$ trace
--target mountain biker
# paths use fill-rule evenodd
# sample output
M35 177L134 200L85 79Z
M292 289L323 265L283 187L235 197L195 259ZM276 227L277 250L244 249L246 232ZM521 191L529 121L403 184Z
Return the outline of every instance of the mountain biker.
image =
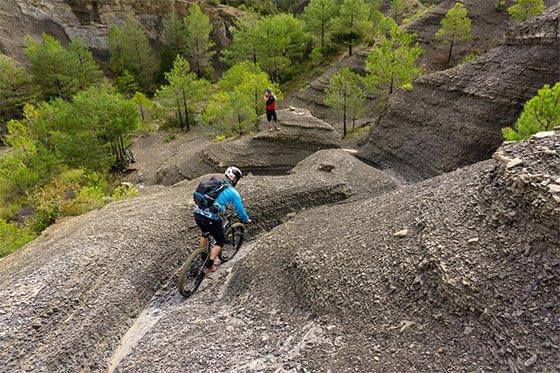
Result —
M238 216L243 223L248 223L251 221L244 207L241 197L235 187L243 175L240 169L233 166L229 166L224 173L225 179L224 178L225 187L219 193L213 205L208 208L203 209L195 205L194 211L194 219L201 231L200 242L200 247L204 248L208 243L208 237L211 236L215 239L215 244L211 249L208 264L206 271L209 273L216 271L215 261L220 252L222 247L226 241L222 221L218 213L224 211L226 206L232 203Z
M273 129L272 125L272 121L273 119L276 124L277 122L276 107L276 102L277 98L276 97L273 93L271 88L267 88L266 93L264 98L266 109L266 116L271 130ZM274 123L274 128L277 130L279 129Z

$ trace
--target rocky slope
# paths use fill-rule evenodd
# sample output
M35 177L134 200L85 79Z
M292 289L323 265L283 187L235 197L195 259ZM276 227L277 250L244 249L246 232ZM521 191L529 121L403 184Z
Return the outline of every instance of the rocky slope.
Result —
M265 118L261 116L259 126L262 131L251 137L244 137L211 144L198 151L193 153L192 149L186 148L162 166L156 173L156 183L170 185L185 179L192 179L208 173L220 172L229 165L235 164L246 172L273 174L285 173L303 159L319 149L340 147L340 136L330 125L310 115L308 110L291 108L277 111L279 130L269 131Z
M317 209L299 214L292 220L277 228L257 243L251 253L234 268L224 296L234 304L255 299L281 315L313 315L311 319L323 326L316 332L321 343L311 343L297 362L311 371L329 368L336 371L349 369L376 371L555 371L559 369L560 324L558 302L560 295L560 232L558 223L560 216L560 131L548 137L536 138L524 143L507 145L489 161L462 169L371 200Z
M0 261L0 296L3 300L0 309L0 366L9 371L31 370L45 371L101 370L107 367L120 342L136 317L143 317L142 311L154 295L164 293L168 282L195 244L197 229L190 215L190 196L198 181L190 181L121 203L115 203L101 209L51 227L38 239L24 248ZM252 235L262 229L269 229L283 222L287 214L318 205L342 201L357 194L352 182L325 171L317 171L278 177L245 177L240 188L255 224L252 228ZM175 303L179 299L174 287L171 293ZM398 187L385 184L387 188L376 194ZM373 174L369 182L373 185L378 174ZM337 168L338 163L330 161Z
M25 62L23 47L25 34L38 37L44 32L54 35L61 41L66 42L72 38L81 37L100 59L106 59L108 48L107 34L110 24L121 24L129 14L138 20L156 46L161 40L163 20L167 14L174 10L181 14L185 14L190 1L159 0L155 1L111 0L106 1L88 0L79 1L73 0L2 0L0 4L0 52L10 56L21 62ZM204 6L210 16L214 26L214 33L213 38L216 42L218 51L229 44L228 29L241 13L234 8L220 5L208 5Z
M449 70L424 76L416 81L412 92L398 92L391 97L385 114L363 142L359 152L360 157L383 168L391 168L412 179L421 179L447 172L461 166L489 158L502 141L501 128L513 124L522 110L523 104L545 84L553 84L560 80L560 39L559 35L560 3L546 10L544 15L520 26L510 32L503 44L471 62Z
M460 56L473 52L482 54L496 46L502 41L506 30L512 26L506 11L499 12L495 11L495 2L484 0L470 0L464 2L472 20L472 39L467 43L457 45L454 52L455 60ZM323 73L312 80L307 87L294 95L289 101L292 105L309 109L316 116L336 126L341 125L341 115L328 107L324 103L324 92L332 75L339 69L347 66L360 74L364 74L364 61L367 56L369 49L358 49L352 57L344 56L334 63ZM404 26L409 31L417 34L419 43L424 52L418 62L425 73L446 69L447 50L445 45L433 39L435 34L440 27L440 22L450 8L454 5L455 1L447 0L432 7L418 19ZM360 120L360 124L367 124L373 122L376 115L375 101L370 97L367 102L369 112L364 119ZM555 0L545 0L546 5L550 6L558 2ZM513 0L507 0L504 9L512 4Z

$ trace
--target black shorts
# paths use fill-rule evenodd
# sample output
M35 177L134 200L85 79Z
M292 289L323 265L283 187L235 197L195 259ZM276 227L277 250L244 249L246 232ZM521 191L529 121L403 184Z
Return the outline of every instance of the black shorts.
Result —
M223 246L226 241L224 231L221 220L214 220L202 215L194 213L194 217L195 221L199 228L201 229L203 237L207 237L212 236L215 240L217 246Z
M270 122L271 122L273 118L275 123L276 121L277 123L277 119L276 110L268 110L267 108L266 113L267 121Z

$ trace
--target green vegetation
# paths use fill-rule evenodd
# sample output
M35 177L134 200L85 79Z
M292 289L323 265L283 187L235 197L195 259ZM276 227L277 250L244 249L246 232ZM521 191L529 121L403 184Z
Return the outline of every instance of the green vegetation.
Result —
M80 90L84 89L101 80L103 76L92 56L90 52L82 41L78 39L72 41L66 50L57 39L47 34L43 34L41 43L38 43L33 39L29 37L26 40L26 53L31 65L31 72L34 82L41 90L43 98L48 99L56 97L69 98Z
M181 55L177 55L172 71L164 74L169 84L160 88L156 94L156 100L166 108L168 112L176 113L176 118L180 128L190 130L193 114L205 99L208 93L209 83L203 79L197 79L197 75L190 71L189 63Z
M514 4L507 9L511 19L522 22L541 14L545 8L544 0L516 0Z
M416 64L417 59L421 55L422 51L415 41L415 36L406 32L395 25L391 29L389 37L382 37L379 45L373 48L367 57L365 63L367 74L365 81L369 92L379 97L383 104L386 98L397 87L402 87L410 83L421 74L421 70Z
M452 55L453 48L455 43L469 40L471 36L471 22L467 10L463 4L458 1L446 14L446 15L441 22L441 27L435 35L435 38L443 41L444 43L449 45L448 59L445 65L449 65Z
M522 113L513 128L509 127L503 129L503 135L506 141L518 141L527 139L534 134L543 131L550 130L560 125L560 82L555 84L552 88L548 85L539 90L537 95L529 100L525 105Z
M366 92L363 86L361 77L357 74L351 71L349 67L344 67L331 77L325 96L325 104L335 109L343 114L343 137L347 136L347 116L352 120L352 127L354 130L356 118L357 119L365 114L365 108Z
M110 62L110 66L115 75L120 77L128 75L133 77L135 82L146 92L151 91L154 82L155 74L158 68L154 54L149 44L148 38L142 30L139 24L133 17L129 16L123 26L119 27L112 25L109 30Z
M238 134L241 135L247 133L256 125L257 115L262 112L261 96L267 87L272 87L279 100L282 96L278 86L272 83L265 72L264 72L249 62L242 62L230 68L224 75L218 84L219 91L212 96L206 108L202 114L203 120L208 126L216 132L230 136Z
M25 49L30 64L27 68L0 54L0 121L2 132L7 128L4 142L10 149L0 157L0 256L5 255L37 236L44 229L61 217L80 214L113 201L136 195L137 191L126 184L119 186L119 173L126 170L131 159L127 146L130 136L170 125L186 130L199 123L210 129L214 141L222 141L229 137L252 133L264 108L263 96L266 88L272 88L278 99L282 99L282 90L291 92L301 87L323 70L347 47L350 55L355 44L365 41L377 44L373 50L387 48L377 59L370 57L368 89L383 98L396 87L409 87L418 70L411 61L419 54L400 46L411 42L400 34L394 21L380 12L381 0L311 0L300 17L277 11L302 5L293 0L239 0L237 4L248 12L232 29L233 40L230 47L221 51L220 59L230 67L217 82L212 63L215 47L211 39L212 25L202 3L191 5L186 15L171 13L163 21L163 48L158 62L145 31L131 15L121 24L111 26L108 32L109 61L105 66L106 77L85 43L77 38L66 45L46 33L39 41L27 37ZM326 102L343 113L345 136L349 120L353 127L365 110L365 84L362 78L346 68L334 75ZM173 141L175 134L163 135L163 142ZM398 13L400 1L392 1L393 9Z
M174 11L164 19L163 24L164 28L163 33L164 44L162 50L162 56L161 67L163 71L167 71L171 69L173 63L178 55L185 57L187 57L187 47L188 31L183 19L181 19Z
M394 20L398 23L400 23L404 14L405 8L403 0L391 0L390 3L390 11L389 13Z
M28 73L26 69L11 59L5 56L0 54L0 123L4 123L11 119L17 118L21 118L22 111L25 104L35 102L37 91L32 81L32 76Z
M340 7L339 15L335 20L334 32L335 34L335 39L348 45L348 50L349 56L352 56L352 48L355 43L364 39L368 32L371 28L371 24L369 20L370 9L370 5L363 0L344 0Z
M24 118L8 122L8 134L5 139L6 144L11 147L11 151L0 158L0 219L9 232L21 232L21 238L11 238L2 251L7 253L50 225L60 216L76 215L103 205L105 195L110 192L107 181L110 167L120 169L125 161L124 141L127 135L136 129L138 122L138 112L135 104L127 100L108 85L91 87L78 93L69 101L58 98L48 103L44 102L36 106L28 105L24 108ZM19 219L20 211L29 210L33 212L28 218ZM17 222L17 231L12 222Z
M310 50L310 37L304 30L302 21L289 14L284 13L256 20L251 17L241 20L232 32L233 38L232 46L227 50L223 52L223 61L231 66L239 62L249 60L268 73L271 78L276 82L288 80L297 68L297 63L305 59Z
M188 61L198 76L211 76L213 72L211 68L210 61L211 57L216 53L212 50L215 44L210 38L210 34L213 29L208 16L203 13L199 5L194 4L189 7L189 13L184 21L186 30L186 44Z
M337 14L338 9L337 4L334 0L311 0L305 9L302 16L307 30L311 32L315 37L319 39L321 48L325 48L325 37L328 37L332 29L334 18Z

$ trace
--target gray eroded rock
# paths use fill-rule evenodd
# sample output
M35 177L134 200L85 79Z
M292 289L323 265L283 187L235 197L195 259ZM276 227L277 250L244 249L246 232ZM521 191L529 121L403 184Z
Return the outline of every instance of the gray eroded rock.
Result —
M362 141L358 156L368 162L383 168L391 168L411 179L419 180L454 170L459 167L489 158L502 142L501 129L514 123L526 102L545 84L553 84L560 80L560 40L558 36L558 25L560 14L560 3L548 9L543 15L519 26L510 32L501 45L473 61L448 70L424 76L415 81L413 92L399 91L390 98L387 110L380 123L374 126L369 136Z
M85 366L92 370L104 370L109 357L129 325L129 319L137 316L160 287L170 279L196 244L197 229L191 216L192 203L191 194L198 182L194 180L164 190L117 203L55 225L46 230L40 238L0 261L0 296L3 312L0 316L0 366L10 372L29 365L40 366L47 371L67 370L76 371ZM240 184L240 192L244 197L252 218L261 229L268 229L281 223L286 214L300 209L345 200L353 191L340 178L325 178L322 172L312 174L275 177L246 177Z
M286 173L300 161L320 149L340 147L340 137L333 127L323 121L312 116L306 109L291 109L277 110L279 131L269 131L264 117L259 118L262 131L251 137L244 137L211 144L193 154L187 149L188 157L178 156L162 166L158 171L156 177L157 182L166 185L170 185L185 179L192 179L204 174L223 171L228 165L235 165L241 168L244 172L272 174Z
M231 300L249 296L287 314L314 315L316 319L336 320L343 324L345 344L349 347L324 354L317 348L307 354L312 370L329 361L332 370L345 370L351 357L360 356L360 360L351 360L353 370L408 371L412 362L415 370L494 370L523 369L524 362L538 371L555 371L558 361L558 350L545 347L544 342L560 345L555 304L560 300L556 266L559 261L560 207L556 199L541 182L548 179L555 180L560 176L560 155L543 157L537 149L543 147L560 151L560 132L553 136L504 145L500 150L505 157L524 159L524 166L507 169L505 164L489 160L368 200L342 205L321 207L300 213L257 243L254 250L238 263L229 282L227 295ZM397 231L408 226L409 233L406 239L396 239L389 234ZM405 320L415 325L401 333ZM382 345L381 354L371 348L375 342ZM520 175L525 175L526 183L518 186Z

